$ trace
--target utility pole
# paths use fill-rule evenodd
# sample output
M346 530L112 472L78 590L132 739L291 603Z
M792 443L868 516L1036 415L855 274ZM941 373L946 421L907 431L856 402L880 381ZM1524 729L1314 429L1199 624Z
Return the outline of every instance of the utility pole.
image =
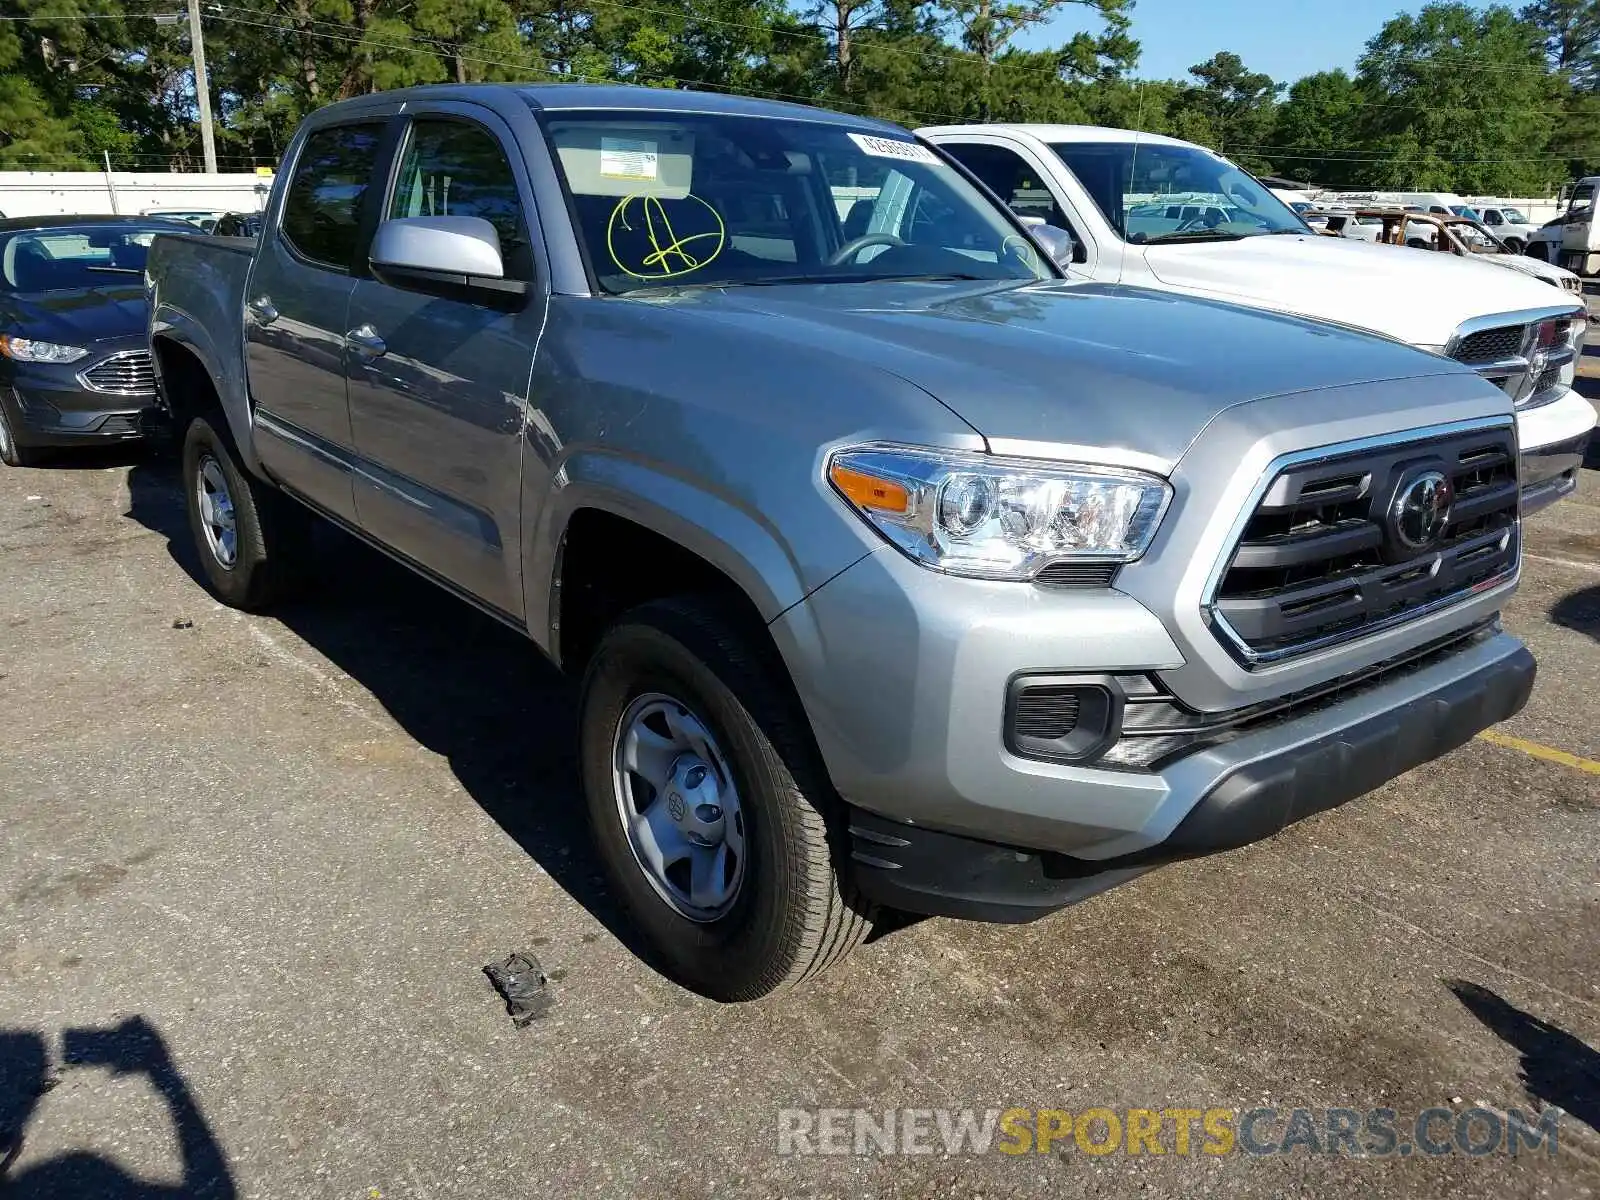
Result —
M212 174L217 173L217 164L210 103L209 86L204 51L199 0L188 0L187 6L193 56L195 89L198 103L205 171Z

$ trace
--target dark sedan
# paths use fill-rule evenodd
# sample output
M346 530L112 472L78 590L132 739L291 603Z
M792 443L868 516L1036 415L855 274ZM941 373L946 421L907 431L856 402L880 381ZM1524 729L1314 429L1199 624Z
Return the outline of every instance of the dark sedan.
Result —
M0 220L0 462L25 466L40 448L76 446L139 438L155 403L155 386L146 339L146 301L142 276L149 244L156 235L190 227L164 219L104 217L39 217Z

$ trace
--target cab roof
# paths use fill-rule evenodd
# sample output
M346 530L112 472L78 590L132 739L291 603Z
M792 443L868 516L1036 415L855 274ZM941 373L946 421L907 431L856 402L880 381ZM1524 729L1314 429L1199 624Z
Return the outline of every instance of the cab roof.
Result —
M805 120L905 138L908 131L902 126L865 116L852 115L784 101L706 91L609 84L557 83L487 83L479 84L437 84L374 93L339 102L316 111L317 124L327 123L331 114L425 99L471 101L489 104L515 95L537 111L613 110L689 114L722 114L773 119Z
M1145 145L1163 145L1179 147L1194 147L1194 143L1158 134L1125 129L1086 125L1019 123L997 123L980 125L970 124L921 127L917 132L930 136L955 133L1001 133L1012 132L1031 136L1045 142L1081 142L1124 143L1136 140Z

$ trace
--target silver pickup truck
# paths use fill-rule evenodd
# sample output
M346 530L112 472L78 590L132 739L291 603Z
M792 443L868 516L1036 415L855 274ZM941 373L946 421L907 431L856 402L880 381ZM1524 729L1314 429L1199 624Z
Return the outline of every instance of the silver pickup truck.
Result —
M1063 277L1072 248L1036 235L961 167L896 125L691 91L483 84L374 94L316 112L289 145L258 239L158 239L149 262L151 341L162 401L181 428L190 523L216 595L246 610L267 607L303 577L311 514L339 524L521 632L565 670L581 674L581 768L594 835L615 887L666 970L705 995L750 999L822 971L862 940L880 907L990 920L1027 921L1168 862L1242 846L1369 791L1520 709L1534 680L1533 658L1498 622L1520 570L1517 450L1510 397L1463 366L1384 339L1258 310Z

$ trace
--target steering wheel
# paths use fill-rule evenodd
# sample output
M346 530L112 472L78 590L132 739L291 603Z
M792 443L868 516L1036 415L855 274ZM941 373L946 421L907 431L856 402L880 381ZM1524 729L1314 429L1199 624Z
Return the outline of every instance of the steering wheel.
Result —
M1177 228L1176 232L1185 232L1195 229L1216 227L1208 222L1209 214L1200 214L1182 221Z
M905 241L891 232L870 233L851 239L839 247L825 262L830 266L840 266L849 261L863 249L877 245L896 247L902 247L906 245Z

